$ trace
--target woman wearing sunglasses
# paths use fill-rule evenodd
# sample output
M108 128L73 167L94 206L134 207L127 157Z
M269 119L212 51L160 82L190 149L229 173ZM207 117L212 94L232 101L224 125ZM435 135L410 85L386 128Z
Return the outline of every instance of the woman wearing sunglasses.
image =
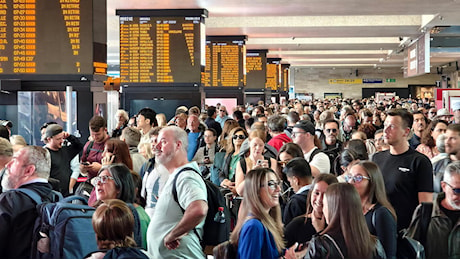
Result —
M267 168L257 168L248 172L244 184L244 195L245 201L240 211L238 223L231 235L230 241L238 247L237 258L242 259L261 259L296 258L294 252L295 247L285 250L283 235L281 216L281 210L279 204L280 180L275 172Z
M360 197L361 201L362 211L365 217L367 225L371 234L376 236L382 244L385 250L386 256L389 258L396 258L397 227L396 222L396 215L394 210L387 198L383 178L378 166L374 163L369 161L360 161L351 167L347 175L344 176L346 181L355 187Z
M360 198L355 188L351 185L347 183L337 183L329 186L327 189L323 199L323 211L327 226L318 236L314 236L309 242L305 258L313 258L318 259L331 258L335 259L344 258L361 258L385 258L385 253L381 244L375 236L371 235L367 226L366 221L362 213Z
M247 133L245 129L241 127L236 127L231 130L227 138L229 138L226 144L225 148L225 152L221 152L217 153L215 157L214 164L211 170L211 174L213 175L213 171L217 170L218 179L216 184L217 184L224 188L231 190L236 195L235 182L235 174L239 157L240 149L244 141L247 137Z

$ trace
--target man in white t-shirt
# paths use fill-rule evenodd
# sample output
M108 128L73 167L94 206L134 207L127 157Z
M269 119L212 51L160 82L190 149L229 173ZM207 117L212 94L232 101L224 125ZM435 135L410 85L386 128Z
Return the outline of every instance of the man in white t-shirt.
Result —
M192 259L205 258L200 243L200 238L204 235L203 226L208 209L207 200L207 193L205 184L199 173L190 170L180 171L185 167L191 167L198 171L200 171L196 162L189 163L187 159L187 149L188 143L187 132L176 126L169 126L161 130L158 139L158 143L155 149L155 154L156 164L162 164L168 171L170 175L158 200L153 218L152 218L147 231L148 252L156 259ZM174 179L179 172L175 185L177 193L177 202L173 197L173 191Z
M291 135L294 143L298 144L301 148L304 154L304 158L309 162L311 168L312 176L315 177L322 173L330 173L330 162L328 157L325 153L321 152L315 144L319 144L319 140L315 133L315 129L314 124L307 120L302 120L294 125Z

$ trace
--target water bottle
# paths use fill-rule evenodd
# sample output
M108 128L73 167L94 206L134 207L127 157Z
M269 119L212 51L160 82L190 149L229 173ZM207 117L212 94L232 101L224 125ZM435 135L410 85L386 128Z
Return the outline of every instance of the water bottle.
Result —
M222 224L226 222L224 211L224 208L219 206L218 211L215 216L214 219L215 222L220 223Z

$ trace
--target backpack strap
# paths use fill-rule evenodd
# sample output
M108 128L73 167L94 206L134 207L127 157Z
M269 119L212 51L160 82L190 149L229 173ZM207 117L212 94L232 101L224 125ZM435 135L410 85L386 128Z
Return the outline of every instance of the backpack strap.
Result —
M337 244L335 240L330 236L328 234L324 234L323 236L329 239L333 244L339 253L342 259L346 259L345 258L340 248Z
M136 209L132 203L127 203L128 206L131 210L134 217L134 229L133 231L134 235L134 239L138 247L142 247L142 236L140 218L138 213Z
M185 214L185 209L183 209L178 200L178 196L176 186L177 179L180 173L184 172L185 171L192 171L196 173L201 177L202 177L200 173L198 171L191 167L184 167L176 174L173 180L172 194L174 199L180 208L183 214L184 212ZM198 238L201 245L202 243L202 239L199 235L195 227L192 229Z
M43 201L41 197L38 193L31 189L25 188L19 188L14 190L19 191L23 193L33 200L38 205L43 203Z
M310 155L308 162L310 163L317 154L321 152L316 146Z
M85 152L85 156L86 160L87 160L92 147L93 147L94 141L91 141L87 147Z
M433 203L429 202L422 202L420 212L421 210L420 223L420 242L422 245L426 245L427 233L428 228L431 218L433 206Z

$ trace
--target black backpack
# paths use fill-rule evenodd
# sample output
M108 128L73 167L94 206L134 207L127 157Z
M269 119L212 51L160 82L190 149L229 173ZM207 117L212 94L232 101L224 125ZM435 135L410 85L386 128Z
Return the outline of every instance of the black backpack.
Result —
M219 244L229 239L230 231L230 213L226 205L226 201L224 197L221 193L219 187L210 181L202 179L206 186L207 194L207 198L208 210L203 229L203 237L201 238L195 228L193 230L199 239L201 245L203 249L207 246L214 246ZM178 201L178 197L176 187L176 182L179 174L185 171L192 171L197 173L203 178L200 173L196 170L190 167L185 167L178 172L175 176L173 182L172 194L174 199L184 213L185 211L180 205ZM214 221L214 218L218 212L219 207L224 207L225 223L221 223Z

